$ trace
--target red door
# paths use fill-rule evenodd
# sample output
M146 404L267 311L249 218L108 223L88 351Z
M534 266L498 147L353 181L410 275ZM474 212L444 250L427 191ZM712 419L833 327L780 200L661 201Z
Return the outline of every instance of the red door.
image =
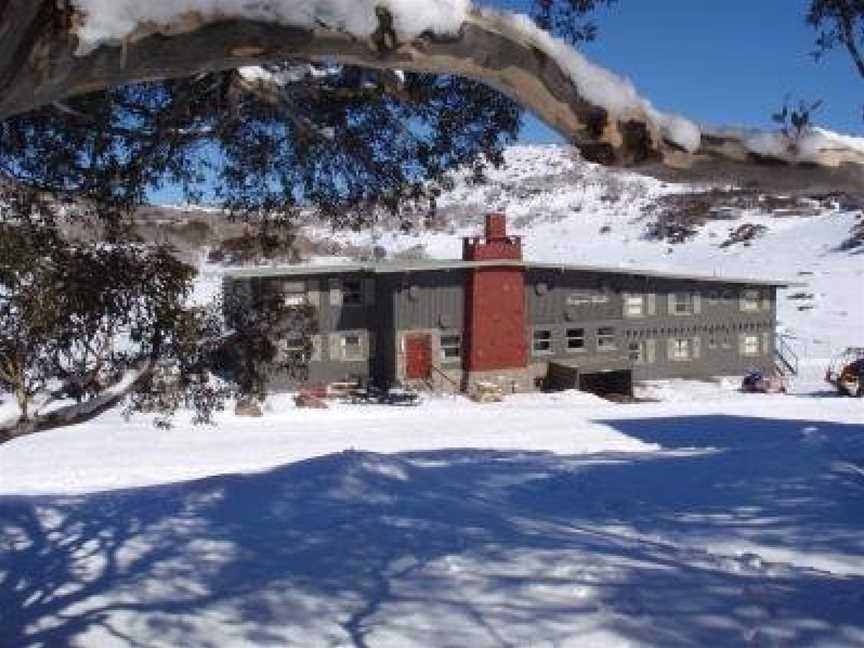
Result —
M405 340L406 360L406 378L410 380L428 379L430 375L432 361L431 342L431 337L427 335L407 336Z

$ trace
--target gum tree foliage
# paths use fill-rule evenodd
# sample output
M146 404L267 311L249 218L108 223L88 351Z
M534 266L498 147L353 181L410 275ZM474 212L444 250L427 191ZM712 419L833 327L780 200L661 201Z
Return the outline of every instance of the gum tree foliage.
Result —
M151 374L159 357L183 344L183 300L187 296L193 270L177 261L166 249L140 245L119 245L95 241L69 241L62 238L56 229L39 223L16 224L4 223L0 225L0 387L14 395L21 413L20 419L0 429L0 440L84 418L117 401L112 392L104 399L105 392L126 377L132 386Z
M814 55L817 60L835 48L846 49L860 77L864 80L864 0L811 0L807 15L807 21L818 33Z
M850 56L859 75L864 79L864 18L864 0L812 0L808 8L807 22L818 31L817 49L814 54L817 58L836 47L844 48Z
M134 382L133 409L169 413L190 402L205 422L227 392L199 380L208 368L225 368L223 308L208 311L185 306L194 271L173 260L168 250L144 246L134 238L134 212L158 189L171 185L192 202L203 198L264 230L290 227L301 208L311 207L334 224L359 226L382 214L423 214L434 207L435 192L449 171L469 163L481 176L484 165L501 163L503 148L517 136L522 113L512 101L483 85L457 77L367 71L343 66L286 61L263 71L281 82L263 84L238 71L205 73L194 77L131 84L50 104L0 121L0 315L3 319L0 386L16 394L25 422L34 417L33 403L61 396L92 403L142 361L148 367ZM284 355L273 343L274 333L309 332L315 327L308 313L284 312L275 304L272 318L253 322L234 319L232 331L252 363L245 367L234 359L232 376L241 392L261 394L267 385L261 364L279 357L300 378L311 351ZM593 39L596 29L582 19L604 1L538 0L534 8L537 20L574 41Z

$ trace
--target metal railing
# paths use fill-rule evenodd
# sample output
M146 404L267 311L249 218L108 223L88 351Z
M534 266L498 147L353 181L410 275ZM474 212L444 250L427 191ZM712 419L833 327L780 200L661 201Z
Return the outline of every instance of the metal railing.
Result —
M774 354L780 368L785 371L791 372L792 375L798 375L799 369L799 357L791 347L787 340L791 339L786 336L775 334Z

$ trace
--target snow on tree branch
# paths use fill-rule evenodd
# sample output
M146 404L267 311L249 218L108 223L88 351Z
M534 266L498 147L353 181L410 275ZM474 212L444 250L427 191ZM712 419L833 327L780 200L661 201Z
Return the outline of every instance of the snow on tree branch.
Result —
M477 7L466 0L175 0L148 3L137 0L69 0L64 26L50 25L22 0L9 0L30 25L38 25L35 39L26 29L6 31L12 36L0 42L0 119L70 96L134 81L184 76L295 59L387 70L456 75L484 83L508 96L574 143L588 159L606 164L644 166L659 162L667 169L691 171L710 177L721 171L725 179L750 181L761 173L765 158L798 166L796 177L804 184L831 190L864 187L864 146L860 139L813 131L803 142L789 142L783 135L736 131L710 131L680 116L663 113L639 95L632 83L592 63L565 43L545 32L526 17ZM41 3L41 13L47 15L49 3Z

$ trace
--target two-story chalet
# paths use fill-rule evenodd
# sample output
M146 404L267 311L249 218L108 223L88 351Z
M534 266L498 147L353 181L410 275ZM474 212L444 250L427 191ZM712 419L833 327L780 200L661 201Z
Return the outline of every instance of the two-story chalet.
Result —
M491 213L487 216L485 236L464 239L463 260L394 262L324 267L304 266L231 271L226 275L224 289L245 297L252 308L262 293L276 291L292 304L309 303L316 313L318 334L314 336L309 375L311 385L358 379L383 385L422 383L443 390L468 390L476 381L495 382L510 391L571 387L600 392L629 393L633 380L679 377L694 378L741 374L752 368L769 370L782 360L775 345L776 295L781 282L570 265L524 262L521 238L507 234L505 216ZM279 390L296 386L276 375L272 388ZM287 353L299 343L290 337L280 342Z

